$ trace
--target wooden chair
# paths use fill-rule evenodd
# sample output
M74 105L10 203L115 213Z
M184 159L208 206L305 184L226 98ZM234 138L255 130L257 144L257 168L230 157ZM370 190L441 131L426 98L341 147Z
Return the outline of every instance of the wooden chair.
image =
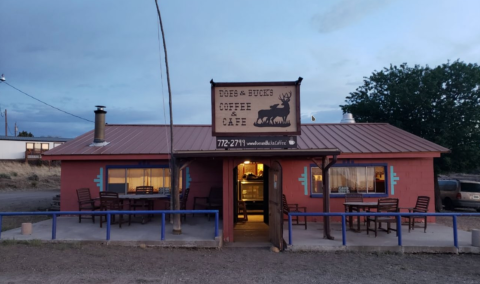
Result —
M129 205L130 210L138 210L136 209L145 210L153 210L153 206L154 204L153 200L145 199L141 199L137 200L133 200L135 201ZM152 186L137 186L136 189L135 194L138 195L143 195L154 194L154 191Z
M297 204L289 204L287 201L285 194L282 194L282 207L283 214L287 215L287 217L290 212L302 212L306 213L307 211L306 207L302 207ZM299 223L300 216L295 216L297 217L292 217L292 221L296 221L296 224L291 224L294 225L303 225L305 226L305 230L307 230L307 216L303 216L304 218L304 223ZM289 220L287 219L283 218L285 219L283 220Z
M409 210L409 213L427 213L430 199L430 197L426 196L418 196L417 199L416 204L414 208L405 208ZM408 218L409 232L414 229L415 221L415 219L423 219L424 221L424 231L426 234L427 222L427 216L408 216Z
M348 193L350 194L345 194L345 203L350 202L363 202L363 194L353 193ZM350 206L352 208L351 210L356 212L360 212L360 210L359 208L354 206ZM349 212L349 206L346 205L344 205L344 209L346 213ZM351 218L346 218L346 222L349 223ZM359 215L358 218L360 218Z
M186 206L187 206L188 197L190 189L191 188L187 188L184 190L183 191L180 202L180 210L187 210ZM186 214L181 214L181 218L183 217L186 222Z
M387 233L390 233L390 229L396 231L398 237L398 233L397 229L392 229L390 223L396 223L398 217L394 216L367 216L367 233L368 235L370 230L375 232L375 238L377 235L377 223L379 224L378 229L383 229L381 227L381 223L387 223ZM382 199L378 199L377 212L380 213L395 212L399 212L398 203L398 198L384 198ZM370 222L374 222L374 229L370 229Z
M213 210L217 209L219 210L219 214L221 215L223 206L223 188L221 187L212 187L210 190L209 195L206 197L195 197L194 200L193 210L195 210L198 206L202 207L207 210ZM212 214L208 214L208 220L210 220L210 215Z
M95 211L100 209L100 206L96 204L97 199L93 199L91 198L90 189L88 188L81 188L76 190L77 194L78 200L79 211ZM84 218L92 219L93 223L95 223L95 215L79 215L79 223L81 223L81 219L86 219Z
M185 188L180 196L180 210L187 210L186 206L187 206L188 197L190 190L190 188ZM166 204L165 202L165 210L170 210L170 198ZM181 214L181 218L185 218L183 219L186 220L186 214ZM167 218L171 218L168 216L171 214L167 214Z
M122 200L118 197L118 193L114 192L100 192L100 207L102 211L110 211L108 210L117 211L124 210ZM119 214L119 219L118 223L120 228L124 222L123 218L123 214ZM102 228L103 221L104 217L106 221L106 215L101 215L100 220L100 228ZM131 216L129 213L128 218L128 223L130 227L131 221ZM112 215L112 223L116 222L115 221L115 215Z
M129 206L129 210L134 210L132 211L139 210L153 210L154 208L154 201L150 199L135 199L130 201ZM153 186L137 186L135 192L136 195L149 195L154 194L154 191ZM142 224L143 224L151 220L150 218L154 215L149 215L144 218L145 216L142 217Z

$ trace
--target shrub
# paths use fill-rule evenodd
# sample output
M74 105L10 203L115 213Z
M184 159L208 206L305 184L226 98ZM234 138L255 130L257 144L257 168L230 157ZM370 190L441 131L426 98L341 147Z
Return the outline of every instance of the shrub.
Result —
M10 175L9 174L1 173L0 174L0 178L5 179L11 179Z
M33 174L27 178L29 179L27 180L38 181L39 179L39 178L37 174Z

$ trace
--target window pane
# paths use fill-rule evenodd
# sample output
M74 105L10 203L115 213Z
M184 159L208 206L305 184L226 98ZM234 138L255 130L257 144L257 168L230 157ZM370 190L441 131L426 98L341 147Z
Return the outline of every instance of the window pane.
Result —
M319 167L312 167L311 170L311 177L312 193L321 193L323 192L322 173Z
M357 167L335 167L330 169L330 183L331 193L342 193L342 194L346 193L357 192Z
M375 168L373 167L367 167L366 170L366 179L367 187L366 185L367 191L367 193L374 193L375 191Z
M184 170L180 171L179 176L179 192L182 192L183 190L183 171Z
M461 191L464 192L472 192L479 193L480 191L480 184L478 183L469 183L461 182Z
M386 193L385 178L385 172L384 167L334 167L329 170L330 180L330 185L331 193L345 194L346 193L359 193L363 194L376 193Z
M26 149L34 149L34 143L26 143Z
M385 167L375 167L375 193L386 193L385 173Z
M41 145L41 149L44 150L48 150L49 148L49 144L47 143L42 143Z
M150 174L149 185L153 186L154 190L154 192L158 192L161 187L162 189L163 185L163 172L164 170L160 168L151 168L153 169L148 169L150 170Z
M107 189L108 191L112 191L120 193L125 194L126 189L125 178L125 169L108 169L108 174Z
M145 176L144 175L145 169L127 169L127 174L128 192L131 193L135 193L137 185L138 186L143 186L144 184L144 180Z

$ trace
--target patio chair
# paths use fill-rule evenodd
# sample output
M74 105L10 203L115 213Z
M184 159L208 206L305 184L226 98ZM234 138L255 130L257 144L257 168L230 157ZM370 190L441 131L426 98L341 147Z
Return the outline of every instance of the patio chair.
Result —
M426 196L418 196L417 199L415 207L411 208L401 208L404 209L408 209L410 214L411 213L427 213L430 199L430 197ZM408 220L409 232L414 229L415 221L415 219L423 219L424 223L424 233L426 233L427 223L427 216L407 216Z
M183 192L181 197L180 204L180 210L187 210L186 206L187 206L188 197L190 189L191 188L186 188ZM183 217L186 222L186 214L181 214L181 218Z
M348 193L350 194L345 194L345 203L350 202L363 202L363 194L353 193ZM346 213L349 212L349 208L350 206L353 213L353 211L357 212L360 212L360 208L353 206L344 205L344 208ZM350 222L350 218L346 218L346 222L348 223ZM364 222L366 221L365 219ZM359 216L358 218L360 218Z
M102 211L117 211L124 210L122 200L118 197L118 193L114 192L100 192L100 207ZM120 228L124 222L123 218L123 214L119 214L118 213L119 217L118 223ZM107 215L100 215L100 228L102 228L102 226L104 218L106 219ZM131 216L129 213L128 218L128 224L130 227L131 221ZM112 215L112 223L116 222L115 221L115 215Z
M194 200L193 210L195 210L198 206L202 207L207 210L213 210L218 209L220 214L222 213L223 203L223 188L221 187L212 187L210 190L209 195L206 197L195 197ZM212 214L208 214L208 220L210 220L210 215Z
M186 206L187 206L189 191L190 193L190 188L187 188L183 190L182 194L180 194L180 210L187 210ZM165 203L165 210L170 210L170 199L167 200L169 201ZM185 218L183 219L186 220L186 214L181 214L181 218ZM167 214L167 218L169 219L170 214Z
M367 216L367 233L368 235L370 230L375 232L375 237L377 237L377 229L381 229L386 231L388 234L392 230L396 231L398 237L398 233L397 229L391 228L391 222L396 224L398 216ZM384 198L382 199L378 199L377 211L378 213L397 212L399 211L398 204L398 198ZM387 230L381 228L381 223L387 223ZM374 222L374 229L370 229L370 222ZM378 228L376 227L378 223Z
M97 199L95 199L91 198L90 189L88 188L80 188L76 190L77 194L78 200L79 211L95 211L100 209L100 206L96 204ZM79 223L81 223L81 219L86 219L84 218L92 219L93 223L95 223L95 215L79 215Z
M136 209L145 210L153 210L153 206L154 204L153 200L145 199L141 199L137 200L133 200L133 203L129 204L130 211L131 210L138 210ZM137 186L136 189L135 194L138 195L143 195L154 194L154 191L152 186Z
M285 194L282 194L282 207L283 214L287 215L287 217L290 212L301 212L306 213L307 211L306 207L302 207L297 204L294 204L288 203ZM296 217L292 217L292 221L296 221L296 224L291 223L293 224L291 225L304 225L306 231L307 229L307 217L303 215L304 220L303 224L299 222L300 216L294 216ZM289 220L287 219L283 218L285 219L283 220Z

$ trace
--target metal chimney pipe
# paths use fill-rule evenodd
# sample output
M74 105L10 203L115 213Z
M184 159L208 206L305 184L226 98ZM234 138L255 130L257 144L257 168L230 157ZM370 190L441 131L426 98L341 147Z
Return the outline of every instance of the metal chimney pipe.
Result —
M96 105L98 106L94 106L98 109L94 111L95 115L95 122L94 139L93 143L101 143L105 142L105 114L108 113L104 110L105 106Z
M341 123L355 123L355 119L354 119L352 114L350 113L347 113L343 114L343 119L342 117Z

